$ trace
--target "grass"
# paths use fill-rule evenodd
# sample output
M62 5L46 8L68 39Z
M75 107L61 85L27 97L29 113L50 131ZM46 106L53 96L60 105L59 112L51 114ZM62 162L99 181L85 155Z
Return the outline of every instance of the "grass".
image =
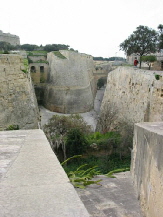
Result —
M28 51L27 54L29 56L46 56L47 55L47 51Z
M33 51L31 52L35 54L36 52L36 54L39 53L47 54L47 51L41 50L43 51L40 50L36 50L38 51Z
M96 132L92 134L91 134L88 136L87 137L88 141L90 145L94 143L97 145L98 149L99 150L103 150L107 149L108 151L109 147L113 146L117 146L117 144L119 144L121 139L121 135L117 132L108 132L104 134L98 133L100 132Z
M23 61L25 69L21 70L25 73L29 72L28 71L29 63L28 64L28 59L24 58L26 59L23 59Z
M23 61L24 62L24 66L27 67L28 67L28 59L25 58Z
M65 169L66 173L69 173L70 171L74 171L79 167L84 164L88 164L91 167L97 166L97 170L102 174L106 174L110 172L111 171L122 169L122 170L130 167L130 152L124 151L123 155L120 149L119 151L122 138L119 132L108 132L104 134L99 133L101 132L96 132L90 134L86 136L88 143L88 147L86 153L79 159L74 159L70 162L68 162L67 166ZM120 154L122 154L122 158L121 156Z
M68 59L58 51L53 51L54 55L61 59Z

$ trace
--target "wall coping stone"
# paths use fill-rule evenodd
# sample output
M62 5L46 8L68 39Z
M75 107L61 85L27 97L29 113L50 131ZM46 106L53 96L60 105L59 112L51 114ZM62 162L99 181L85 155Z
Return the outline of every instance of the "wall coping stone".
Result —
M0 217L10 216L15 217L19 216L24 217L37 217L35 216L44 217L83 217L88 217L89 215L87 211L69 180L66 174L62 168L57 158L53 152L47 139L43 131L39 129L33 130L3 131L0 132L0 189Z

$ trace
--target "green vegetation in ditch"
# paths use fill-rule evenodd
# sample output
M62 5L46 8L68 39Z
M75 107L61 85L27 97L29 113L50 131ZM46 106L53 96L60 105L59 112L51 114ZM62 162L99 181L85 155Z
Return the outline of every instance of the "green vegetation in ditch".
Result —
M107 174L111 176L114 176L108 172L113 171L118 172L127 170L130 166L130 152L129 147L132 147L132 134L123 122L123 134L119 131L112 131L104 133L96 132L92 132L90 127L86 123L80 115L62 116L55 115L50 119L48 124L44 127L44 131L48 138L52 147L58 158L61 163L66 159L71 157L75 155L83 155L79 158L81 159L75 158L70 161L66 162L66 166L63 167L68 176L74 179L78 175L78 171L82 170L84 172L80 174L85 174L84 171L93 171L94 175L101 174ZM77 182L73 180L72 182Z
M89 185L94 184L100 185L99 182L103 180L100 179L95 181L93 180L94 176L98 174L97 169L96 171L97 166L90 167L86 164L82 164L84 165L81 165L73 171L71 171L67 172L68 177L70 181L74 186L75 187L84 189L82 188L84 188ZM81 155L76 155L74 156L69 158L62 163L61 164L65 169L67 166L67 164L70 160L75 159L81 157Z
M98 166L98 174L107 174L111 171L117 170L118 169L122 169L129 168L130 166L131 159L130 155L127 156L122 158L122 160L119 159L119 155L115 154L110 154L112 155L105 155L97 156L93 155L85 156L84 155L79 159L73 160L66 165L68 166L64 168L65 172L68 173L71 171L74 171L79 167L84 164L86 164L90 166L88 167Z

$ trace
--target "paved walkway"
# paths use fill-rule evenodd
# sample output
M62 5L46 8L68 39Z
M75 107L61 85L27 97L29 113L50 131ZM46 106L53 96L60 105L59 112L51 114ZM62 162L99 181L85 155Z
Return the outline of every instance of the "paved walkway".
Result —
M103 179L102 183L101 181L102 186L95 185L91 185L89 186L85 189L76 189L77 192L83 202L89 213L91 217L143 217L143 216L140 210L139 202L137 199L136 194L134 190L130 174L130 172L126 172L124 173L120 173L115 176L118 178L109 178L105 176L99 176L95 179Z

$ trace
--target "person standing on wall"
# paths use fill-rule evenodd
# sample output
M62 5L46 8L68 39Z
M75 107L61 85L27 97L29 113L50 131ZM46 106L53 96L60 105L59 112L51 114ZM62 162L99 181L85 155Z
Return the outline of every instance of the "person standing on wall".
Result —
M135 57L134 64L135 67L137 67L138 63L139 63L137 59L137 57Z

